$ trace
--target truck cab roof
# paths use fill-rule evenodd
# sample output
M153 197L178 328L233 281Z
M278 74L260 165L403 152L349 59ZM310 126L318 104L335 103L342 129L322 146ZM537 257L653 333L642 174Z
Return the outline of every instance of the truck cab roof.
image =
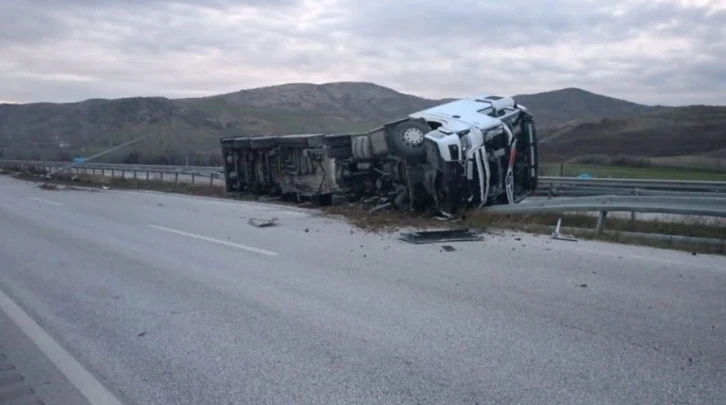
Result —
M485 94L484 95L459 99L411 114L410 118L421 118L431 122L437 122L441 124L445 127L454 127L450 129L455 129L462 126L475 126L479 128L484 129L500 126L507 117L517 113L524 106L519 106L513 98L509 97L502 97Z

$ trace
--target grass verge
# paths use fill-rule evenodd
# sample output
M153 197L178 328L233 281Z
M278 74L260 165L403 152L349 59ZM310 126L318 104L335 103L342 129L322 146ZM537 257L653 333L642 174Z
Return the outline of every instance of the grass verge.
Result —
M693 180L716 181L726 181L726 173L719 173L686 168L664 167L633 167L583 164L565 163L562 168L562 175L566 177L571 177L586 173L595 177L606 178L651 179L676 180ZM542 172L544 176L560 176L560 163L549 163L542 165Z

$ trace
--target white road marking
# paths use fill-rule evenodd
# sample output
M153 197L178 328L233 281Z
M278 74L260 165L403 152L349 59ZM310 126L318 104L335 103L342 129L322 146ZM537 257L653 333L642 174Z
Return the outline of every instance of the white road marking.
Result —
M153 225L149 224L148 226L155 229L177 234L197 239L216 243L227 246L249 251L258 253L270 256L277 256L277 253L249 246L226 241L186 232L174 229L161 226Z
M0 309L6 313L30 339L52 362L61 372L87 399L92 405L123 405L120 401L88 371L64 349L24 311L0 289Z
M40 198L34 197L28 197L28 199L41 202L52 205L59 206L64 206L60 203Z

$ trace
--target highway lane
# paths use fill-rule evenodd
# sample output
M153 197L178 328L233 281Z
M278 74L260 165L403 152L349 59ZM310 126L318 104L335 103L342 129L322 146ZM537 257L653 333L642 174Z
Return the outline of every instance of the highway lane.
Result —
M454 244L456 252L442 252L437 245L410 246L387 234L365 234L336 219L293 208L147 192L39 190L32 185L0 175L0 288L124 404L299 404L532 403L582 404L663 403L706 404L726 403L726 258L591 242L568 243L524 234L490 234L481 242ZM279 217L279 227L259 229L246 225L249 217Z

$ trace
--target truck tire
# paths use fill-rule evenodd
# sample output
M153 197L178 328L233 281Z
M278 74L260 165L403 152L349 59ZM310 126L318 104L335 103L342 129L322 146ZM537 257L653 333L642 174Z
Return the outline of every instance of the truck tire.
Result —
M404 121L395 126L390 133L390 141L395 154L399 154L404 158L410 161L419 162L425 160L425 151L423 147L424 135L432 130L428 125L420 121Z

